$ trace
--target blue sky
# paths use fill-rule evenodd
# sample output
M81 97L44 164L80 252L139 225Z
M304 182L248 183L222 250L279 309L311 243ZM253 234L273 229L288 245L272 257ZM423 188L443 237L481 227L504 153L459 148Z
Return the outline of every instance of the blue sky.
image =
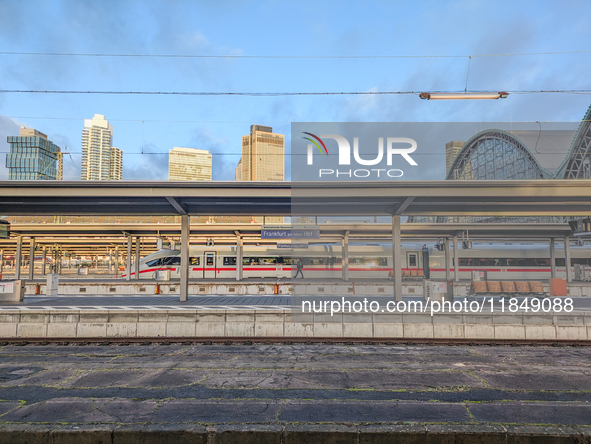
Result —
M590 1L507 1L421 1L409 2L379 1L113 1L66 1L4 0L0 2L0 52L26 52L144 54L329 56L352 55L469 55L591 50ZM425 101L413 96L234 97L0 94L0 127L0 179L8 178L4 163L7 135L15 135L21 125L38 129L72 153L65 170L66 179L79 179L82 120L103 113L114 126L114 144L124 151L124 179L167 179L167 150L178 145L210 150L214 155L214 180L233 180L235 166L240 156L240 137L248 132L251 123L267 124L285 135L289 152L290 122L493 121L572 121L581 119L591 101L591 95L557 94L514 95L499 101ZM84 57L0 55L0 89L252 92L303 92L464 90L468 58L330 59L223 59ZM591 89L591 53L472 58L468 83L468 90ZM441 165L442 156L433 156L431 165ZM286 172L289 178L289 157Z

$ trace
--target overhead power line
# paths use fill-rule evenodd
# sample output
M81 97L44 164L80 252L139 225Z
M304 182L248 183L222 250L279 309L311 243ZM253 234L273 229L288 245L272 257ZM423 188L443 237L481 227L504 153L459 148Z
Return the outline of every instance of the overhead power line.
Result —
M20 52L0 51L0 55L39 56L55 56L62 57L66 56L75 57L103 57L156 58L185 58L208 59L380 59L445 58L488 57L505 57L528 56L546 55L577 54L591 53L591 50L574 50L570 51L554 51L523 53L511 53L451 55L258 55L224 54L213 55L207 54L127 54L105 53L72 53L50 52Z
M2 89L0 93L41 94L82 94L105 95L168 95L191 96L244 96L265 97L288 96L321 96L344 95L420 95L422 91L376 91L322 92L215 92L199 91L195 92L187 91L104 91L82 90L16 90ZM521 90L515 91L503 90L510 94L544 94L553 93L576 94L591 94L591 89L570 90L563 89L561 90ZM429 91L429 93L450 94L479 93L490 92L490 90L485 91Z

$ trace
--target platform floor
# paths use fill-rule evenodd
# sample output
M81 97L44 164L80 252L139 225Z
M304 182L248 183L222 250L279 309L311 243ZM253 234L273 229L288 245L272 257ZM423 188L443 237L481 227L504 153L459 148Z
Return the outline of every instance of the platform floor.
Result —
M14 302L0 301L0 311L15 310L48 309L70 309L74 310L87 309L131 309L135 310L148 309L209 310L214 309L230 310L235 309L282 309L291 308L292 300L291 296L281 295L238 295L234 296L206 295L190 295L188 301L181 302L178 295L90 295L86 296L72 295L54 297L44 296L26 296L23 302ZM591 311L591 298L583 297L581 298L573 298L574 311ZM495 297L493 306L496 313L501 313L501 305L499 299ZM343 295L348 301L363 300L365 296L357 296ZM404 296L403 301L422 301L423 297L408 297ZM517 298L520 302L525 298ZM478 298L481 302L484 298Z
M260 425L260 429L278 433L279 438L263 442L282 442L279 435L292 428L314 424L322 430L341 424L343 439L329 442L355 442L374 425L404 424L423 436L430 425L441 430L459 425L491 425L489 432L507 433L531 430L518 427L535 426L554 432L591 436L591 347L424 346L312 345L121 345L88 346L0 346L0 430L21 426L28 431L65 427L76 428L91 424L96 430L111 434L134 428L144 430L175 425L178 429L205 430L205 426L232 424L236 426Z

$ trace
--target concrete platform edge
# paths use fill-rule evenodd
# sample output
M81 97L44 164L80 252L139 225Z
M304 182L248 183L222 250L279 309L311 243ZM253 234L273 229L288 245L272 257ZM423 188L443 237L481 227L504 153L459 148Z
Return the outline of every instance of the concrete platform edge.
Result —
M219 424L211 427L198 424L153 424L119 425L110 424L68 425L0 424L0 442L8 442L12 444L37 443L83 444L106 443L114 444L157 443L167 441L207 444L238 443L245 444L253 443L290 444L317 442L333 442L357 444L394 442L401 443L419 443L461 442L465 444L508 443L591 443L591 428L584 427L497 425L478 424L474 425L424 425L416 424L379 424L375 425L337 424L299 424L295 425L259 424Z

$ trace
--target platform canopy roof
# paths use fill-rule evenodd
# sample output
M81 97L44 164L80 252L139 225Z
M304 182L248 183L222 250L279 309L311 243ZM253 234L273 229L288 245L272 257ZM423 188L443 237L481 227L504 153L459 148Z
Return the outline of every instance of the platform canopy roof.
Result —
M12 237L8 239L0 239L0 248L6 256L14 253L16 247L15 238L20 235L24 238L34 238L37 246L47 246L60 245L64 251L85 255L104 255L118 246L122 251L126 245L126 235L141 237L142 253L157 251L157 238L180 239L181 224L101 224L87 223L85 224L13 224L11 228ZM544 242L551 238L563 238L571 235L570 226L566 223L515 224L510 223L404 223L401 226L401 237L405 241L433 242L447 237L469 235L470 239L478 241L507 242ZM191 224L191 245L205 245L207 239L215 239L215 245L236 245L236 236L240 234L245 245L270 245L271 249L278 239L260 239L262 224ZM318 224L320 236L319 240L310 242L338 242L347 234L350 242L379 241L391 241L392 233L392 224L378 223L325 223Z
M169 182L97 181L0 181L0 215L252 215L280 216L299 215L384 215L509 216L591 216L591 180L572 180L488 181L473 181L305 182Z

